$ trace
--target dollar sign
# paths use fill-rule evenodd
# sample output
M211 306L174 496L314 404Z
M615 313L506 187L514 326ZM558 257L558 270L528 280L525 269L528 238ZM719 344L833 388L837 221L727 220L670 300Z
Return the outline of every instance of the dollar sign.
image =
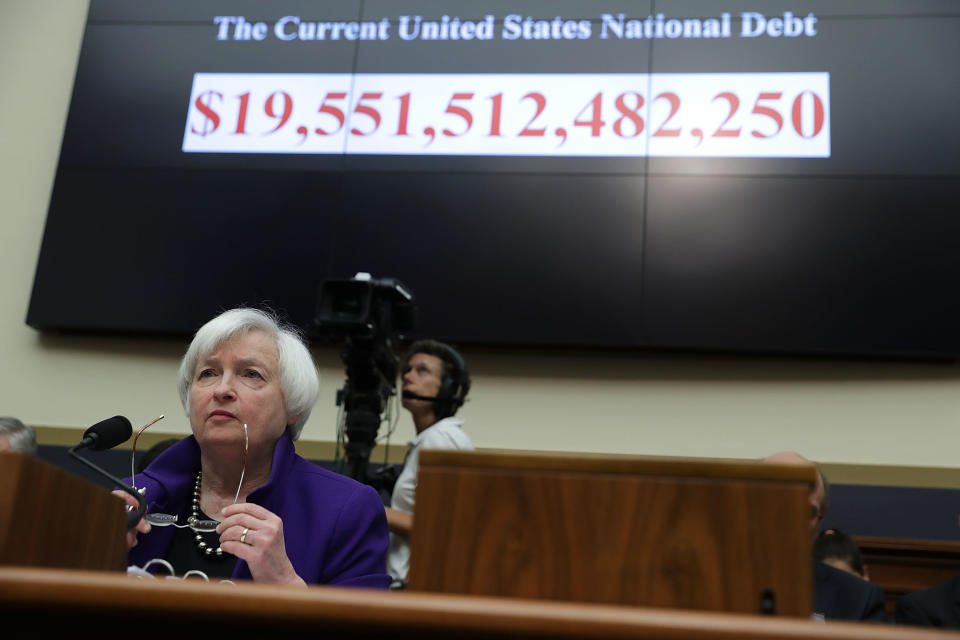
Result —
M223 95L212 90L208 90L198 96L195 102L195 106L205 117L201 130L198 130L191 124L191 133L204 137L216 131L220 123L220 117L212 108L213 95L223 101ZM206 97L206 102L203 101Z

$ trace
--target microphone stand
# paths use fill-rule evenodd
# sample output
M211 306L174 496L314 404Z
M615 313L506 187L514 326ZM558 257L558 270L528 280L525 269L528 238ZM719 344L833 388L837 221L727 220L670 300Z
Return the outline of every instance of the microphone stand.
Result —
M147 506L145 499L136 489L126 484L106 471L80 456L75 452L79 449L87 446L90 444L86 439L68 450L68 454L72 457L113 482L126 492L134 497L138 503L138 508L134 511L128 511L126 515L127 519L127 531L134 529L139 521L142 519L146 512Z

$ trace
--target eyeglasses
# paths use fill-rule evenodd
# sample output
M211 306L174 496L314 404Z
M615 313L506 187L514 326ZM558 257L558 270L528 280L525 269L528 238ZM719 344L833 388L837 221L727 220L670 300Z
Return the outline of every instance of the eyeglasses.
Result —
M195 514L188 517L186 524L179 524L177 515L161 513L148 513L143 517L150 525L159 527L172 526L179 528L189 528L198 533L215 532L217 527L220 523L216 520L197 518ZM149 427L165 417L161 415L154 420L140 428L134 438L132 445L131 474L131 485L141 493L145 493L146 488L137 488L135 481L135 464L136 444L141 434ZM242 453L242 463L240 479L235 497L234 504L238 502L244 479L249 447L249 440L247 423L243 423L244 439L244 445Z
M132 443L131 466L131 485L143 494L143 489L137 489L135 481L136 461L136 450L137 442L140 436L146 429L166 417L162 414L142 427L141 427L135 435Z
M145 520L153 526L173 526L177 528L189 528L196 532L215 532L220 522L215 520L201 519L191 516L187 520L187 524L179 524L177 515L161 513L149 513L144 516Z
M169 580L176 579L180 579L184 580L194 577L200 578L207 582L211 581L208 575L201 570L193 569L186 572L181 576L177 576L173 567L167 560L160 558L155 558L145 563L141 568L133 565L128 567L127 574L139 578L149 578L153 579L162 577ZM166 575L150 573L149 569L154 565L158 565L162 567L167 571ZM232 580L222 579L218 583L236 585Z

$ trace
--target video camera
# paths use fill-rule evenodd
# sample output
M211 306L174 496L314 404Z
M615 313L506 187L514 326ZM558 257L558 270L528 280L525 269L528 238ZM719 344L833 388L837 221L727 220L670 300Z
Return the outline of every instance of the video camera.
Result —
M404 338L404 333L414 329L416 317L416 306L413 294L396 279L373 279L370 274L361 272L351 279L328 279L322 283L313 326L321 339L342 340L341 359L346 366L346 383L338 392L337 403L344 408L346 439L345 454L351 468L350 475L361 482L368 482L367 469L370 452L375 445L382 414L395 390L400 364L393 345Z

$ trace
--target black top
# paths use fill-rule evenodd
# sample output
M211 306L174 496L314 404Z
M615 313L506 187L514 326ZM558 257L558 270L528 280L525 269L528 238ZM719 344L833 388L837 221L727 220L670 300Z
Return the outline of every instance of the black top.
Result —
M177 529L165 558L173 566L177 576L183 576L187 571L194 570L203 571L210 579L231 579L237 559L234 555L224 552L222 557L209 556L199 550L195 540L196 532L188 528ZM199 534L209 547L215 548L220 545L219 535L215 532ZM202 519L211 519L201 511L197 516ZM190 514L181 515L179 522L185 522Z

